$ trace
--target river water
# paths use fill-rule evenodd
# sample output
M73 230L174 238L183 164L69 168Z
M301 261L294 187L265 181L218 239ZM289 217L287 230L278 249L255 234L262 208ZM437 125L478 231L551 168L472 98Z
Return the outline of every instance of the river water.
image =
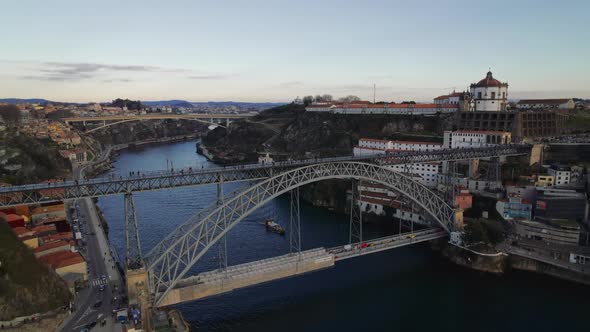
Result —
M590 331L590 287L531 273L514 271L502 277L472 271L450 263L431 250L426 243L339 262L335 267L306 275L273 282L177 306L194 330L205 331L484 331ZM216 196L216 186L204 186L134 194L142 248L144 254L174 228L214 200ZM248 217L228 233L228 264L232 265L287 253L289 249L288 236L284 237L266 231L260 222L270 215L288 226L288 198L282 197ZM121 175L134 171L161 170L171 166L216 167L196 152L194 141L146 147L139 150L122 152L115 162L112 174ZM301 212L302 245L304 249L345 244L348 239L348 218L302 203ZM101 197L99 205L109 223L111 242L121 255L124 251L123 196ZM373 225L365 227L365 237L374 237L392 234L396 227ZM210 250L196 270L209 270L218 267L217 250ZM223 190L228 193L239 188L239 184L227 184Z

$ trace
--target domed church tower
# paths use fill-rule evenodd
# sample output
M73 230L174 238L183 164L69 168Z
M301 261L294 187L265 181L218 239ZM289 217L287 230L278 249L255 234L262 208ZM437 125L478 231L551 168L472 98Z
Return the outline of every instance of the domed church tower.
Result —
M492 72L488 70L486 77L478 82L471 84L470 89L473 105L473 110L478 111L505 111L506 109L508 92L508 83L503 83L493 77Z

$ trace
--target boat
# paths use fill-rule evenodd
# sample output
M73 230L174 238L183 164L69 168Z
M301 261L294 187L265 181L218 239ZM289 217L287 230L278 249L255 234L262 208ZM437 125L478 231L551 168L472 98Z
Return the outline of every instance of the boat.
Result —
M267 219L264 224L265 224L267 231L270 231L284 236L285 232L284 228L280 225L274 222L273 219Z

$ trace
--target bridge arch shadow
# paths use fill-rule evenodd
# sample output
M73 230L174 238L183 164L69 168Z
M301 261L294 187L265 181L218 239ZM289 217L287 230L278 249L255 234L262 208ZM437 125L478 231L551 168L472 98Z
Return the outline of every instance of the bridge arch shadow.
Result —
M209 250L230 230L250 214L275 198L296 188L311 183L329 179L352 179L376 182L403 194L417 204L437 222L446 232L454 230L455 210L439 196L428 188L412 178L379 165L360 162L334 162L305 166L287 171L260 182L240 192L228 199L222 204L205 209L180 226L152 249L145 257L145 261L149 276L150 289L153 294L154 305L158 306L166 296L200 259Z

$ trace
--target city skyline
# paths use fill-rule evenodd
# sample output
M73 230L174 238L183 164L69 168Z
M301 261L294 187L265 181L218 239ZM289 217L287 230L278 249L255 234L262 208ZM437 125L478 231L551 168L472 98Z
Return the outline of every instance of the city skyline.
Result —
M510 99L573 97L590 98L590 65L583 60L590 57L590 47L584 41L590 37L590 31L584 27L585 14L590 7L586 2L570 0L568 4L500 1L475 7L469 2L456 1L453 6L427 1L416 3L373 1L369 3L311 2L234 2L231 6L208 2L198 3L183 1L145 6L135 0L121 4L109 1L82 5L78 2L60 1L49 6L29 1L0 4L0 28L3 33L4 50L0 58L0 98L43 98L56 101L83 102L105 102L117 97L144 100L182 99L190 101L232 101L287 102L298 96L329 93L337 97L352 94L372 101L375 83L377 100L396 101L408 100L427 101L453 90L462 91L482 78L490 66L495 78L510 84Z

